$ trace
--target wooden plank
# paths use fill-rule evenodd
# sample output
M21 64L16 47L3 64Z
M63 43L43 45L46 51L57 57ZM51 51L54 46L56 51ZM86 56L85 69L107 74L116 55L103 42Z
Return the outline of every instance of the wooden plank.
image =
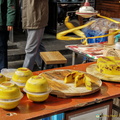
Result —
M40 55L42 59L43 59L46 64L60 64L67 63L67 59L58 51L52 51L48 52L40 52Z

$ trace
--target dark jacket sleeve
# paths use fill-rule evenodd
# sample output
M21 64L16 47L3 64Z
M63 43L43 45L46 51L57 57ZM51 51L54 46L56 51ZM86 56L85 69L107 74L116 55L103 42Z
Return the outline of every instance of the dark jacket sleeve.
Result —
M15 1L17 0L7 0L7 21L6 25L9 26L13 26L15 21L16 7L16 2Z

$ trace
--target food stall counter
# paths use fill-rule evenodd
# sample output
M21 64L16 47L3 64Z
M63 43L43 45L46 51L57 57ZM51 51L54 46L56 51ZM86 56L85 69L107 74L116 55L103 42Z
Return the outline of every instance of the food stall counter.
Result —
M5 110L1 108L0 109L0 119L3 120L21 120L43 118L49 116L51 116L55 114L64 113L71 110L75 111L76 109L91 105L95 105L102 102L113 99L113 98L120 97L120 85L119 83L109 82L104 82L103 80L102 86L100 90L93 94L88 95L84 96L80 96L64 98L58 98L58 97L54 95L50 95L48 99L46 101L38 103L37 102L33 102L27 98L25 93L24 92L24 96L20 102L20 104L15 109L11 110ZM96 62L91 62L89 63L81 64L69 66L58 68L53 68L56 69L71 69L75 70L86 71L86 68L90 65L95 63ZM35 76L43 72L51 70L50 69L46 70L33 72Z

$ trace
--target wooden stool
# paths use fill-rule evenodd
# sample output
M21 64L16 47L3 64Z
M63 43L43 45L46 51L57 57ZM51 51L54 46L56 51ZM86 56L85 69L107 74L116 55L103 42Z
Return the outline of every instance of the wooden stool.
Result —
M45 70L47 66L45 65L55 65L55 63L58 67L66 65L64 64L67 63L67 59L58 51L51 51L47 52L40 52L40 55L42 59L42 64L41 69L42 71L45 66Z

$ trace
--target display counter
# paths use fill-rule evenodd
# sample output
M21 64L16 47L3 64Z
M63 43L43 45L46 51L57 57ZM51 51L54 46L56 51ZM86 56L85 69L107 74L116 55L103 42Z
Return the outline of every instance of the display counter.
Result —
M53 95L50 95L48 99L45 101L40 103L36 103L29 100L28 99L25 93L23 99L21 100L19 105L15 109L11 110L8 111L0 108L0 120L18 120L35 119L47 117L57 114L62 113L64 113L66 117L66 120L75 120L74 116L72 117L71 118L72 113L76 114L80 117L81 113L80 115L81 112L87 113L88 110L88 113L89 113L93 112L95 116L94 115L95 120L97 119L98 120L97 117L102 115L105 118L102 120L108 120L108 119L111 114L111 102L113 98L120 97L120 84L118 83L108 82L104 82L104 80L102 86L100 90L93 94L88 95L84 96L73 97L65 98L59 98ZM90 63L74 65L60 68L54 68L57 69L71 69L75 70L86 71L86 67L87 67L91 64L96 63L94 62L90 62ZM38 71L34 72L34 75L37 75L43 72L50 70L49 68L48 70ZM86 109L84 111L78 110L82 108L82 109ZM94 112L94 111L99 111L98 113ZM93 111L90 111L93 109L95 110ZM93 116L91 115L93 114L88 114L92 116L91 117ZM100 114L97 116L95 115ZM91 108L92 107L93 107L95 108ZM74 113L75 112L77 113Z

